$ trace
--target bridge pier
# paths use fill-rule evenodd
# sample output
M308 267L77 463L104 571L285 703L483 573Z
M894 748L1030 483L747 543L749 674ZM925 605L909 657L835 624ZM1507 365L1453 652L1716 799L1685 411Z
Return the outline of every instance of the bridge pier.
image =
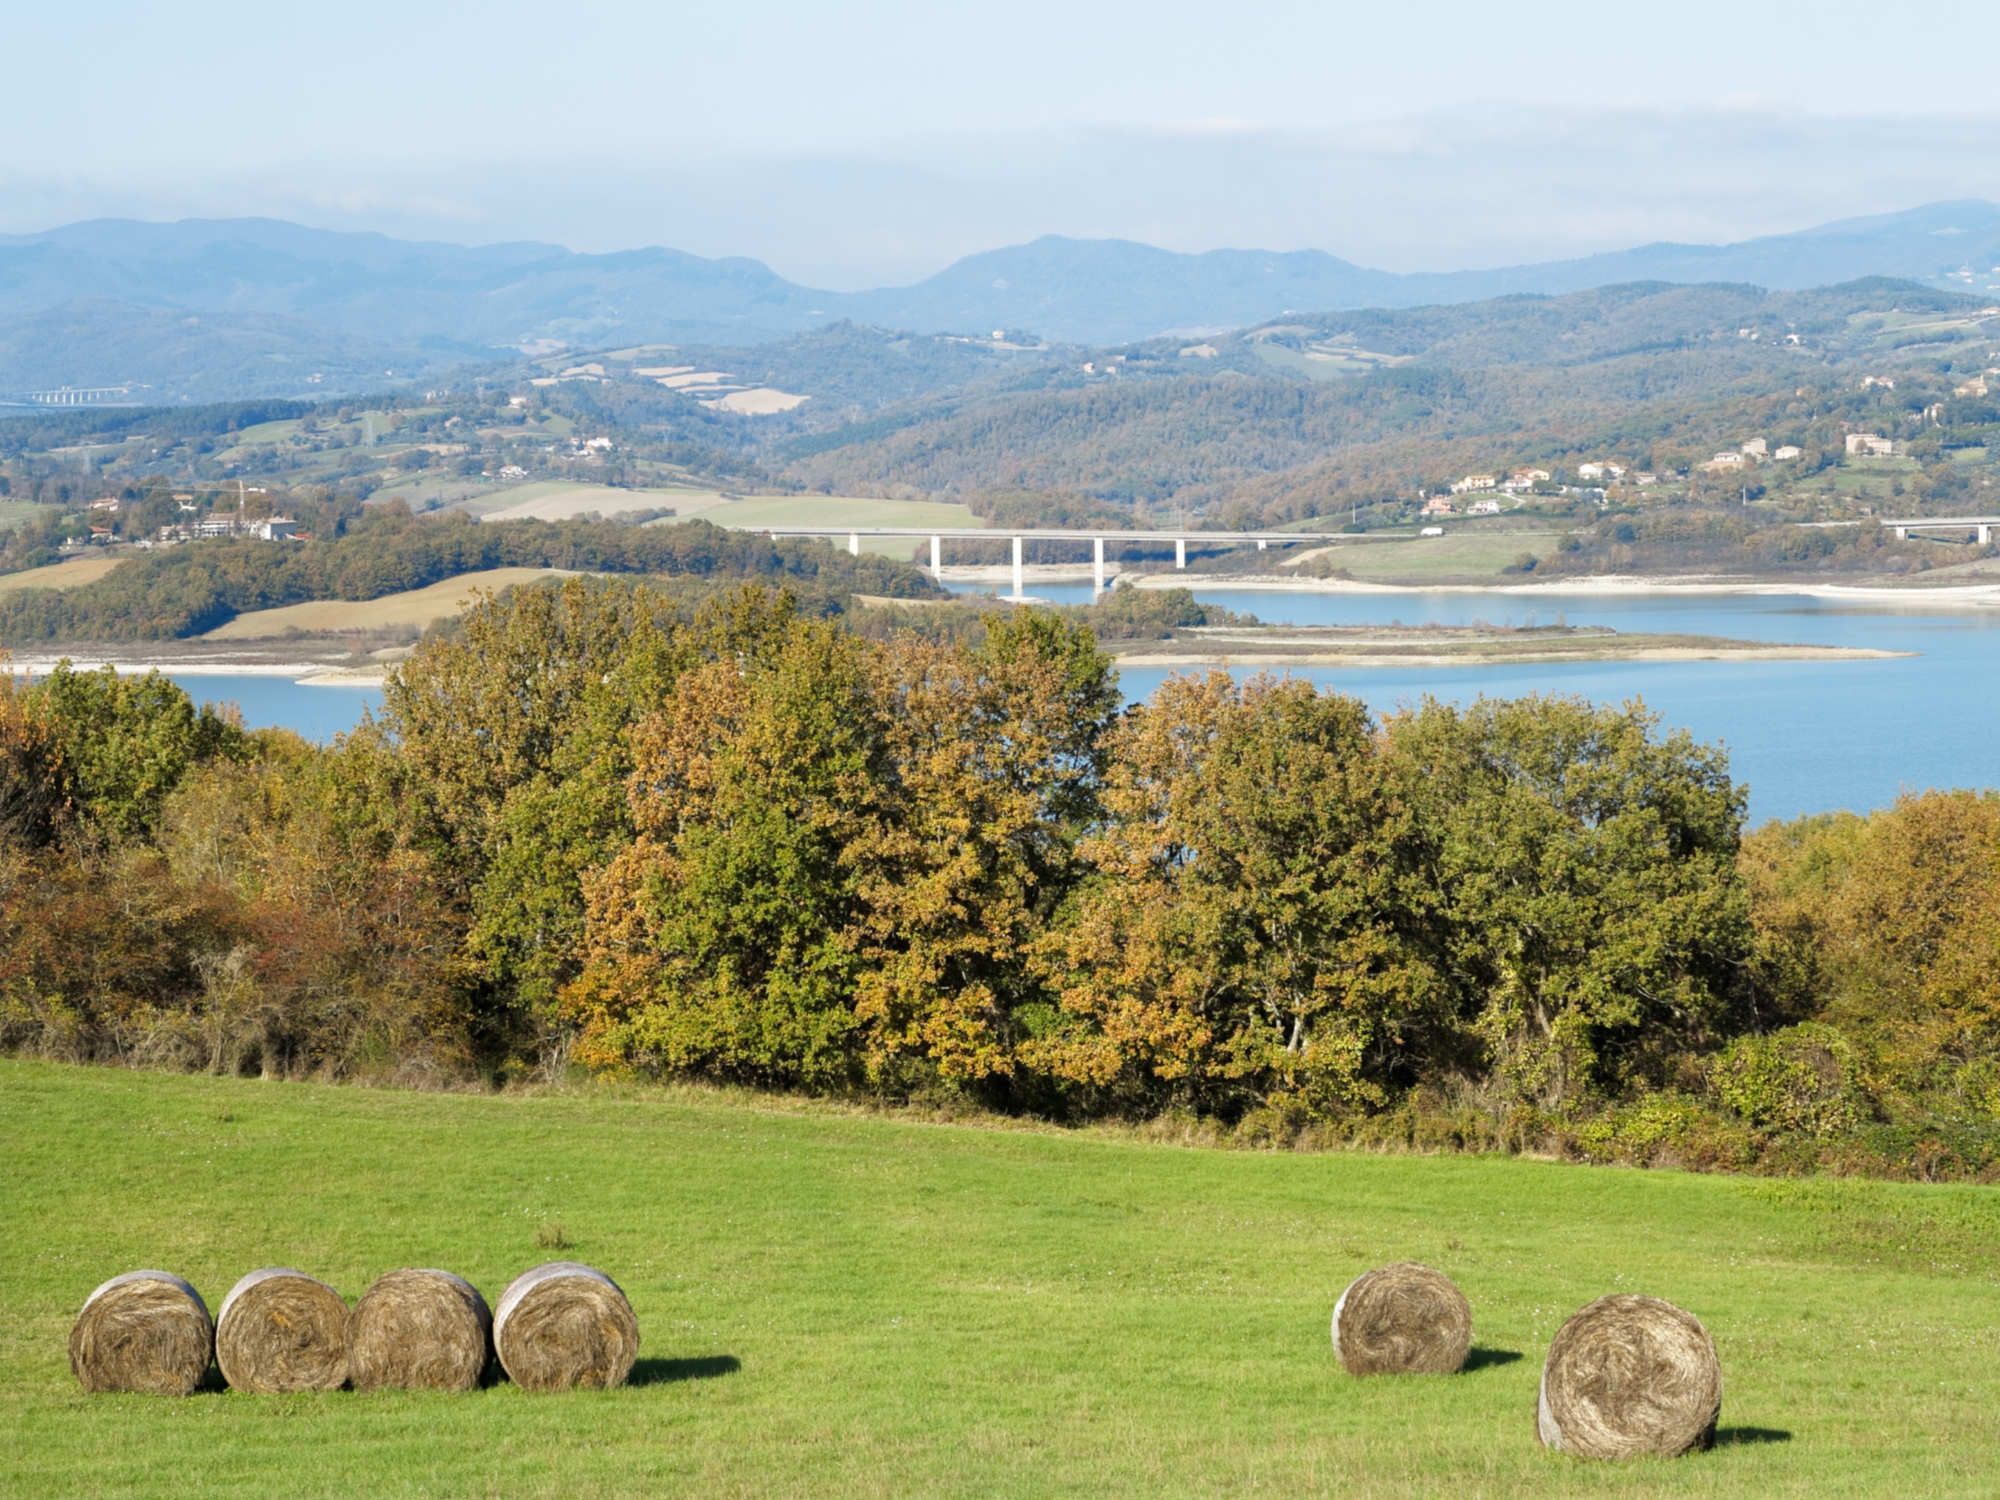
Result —
M1186 568L1186 544L1184 538L1176 538L1176 568L1182 570Z
M1023 597L1024 592L1023 579L1023 539L1017 535L1012 540L1013 596L1017 600Z
M1896 537L1899 541L1908 539L1908 528L1903 526L1894 527Z
M1105 549L1103 537L1094 538L1094 597L1103 593L1105 586Z
M851 555L858 556L860 551L859 540L859 534L858 533L850 533L849 540L849 550Z
M930 564L934 579L941 579L941 540L939 536L933 535L930 540Z
M1977 543L1982 546L1989 545L1991 538L1991 526L1984 524L1977 526Z

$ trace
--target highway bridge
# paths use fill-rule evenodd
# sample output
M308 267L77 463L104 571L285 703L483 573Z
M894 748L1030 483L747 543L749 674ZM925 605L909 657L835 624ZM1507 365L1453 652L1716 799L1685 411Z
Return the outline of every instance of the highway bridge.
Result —
M1971 530L1975 532L1978 544L1985 545L1990 542L1993 527L2000 526L2000 516L1975 516L1971 517L1896 518L1882 518L1880 525L1893 529L1899 540L1906 539L1912 531L1933 530Z
M1274 541L1282 545L1356 539L1340 532L1273 530L1231 531L1157 530L1094 530L1086 528L938 528L763 526L731 527L774 537L847 538L850 554L859 555L861 538L930 538L930 570L940 577L942 544L946 540L996 540L1006 537L1012 540L1013 596L1023 596L1023 545L1025 541L1065 541L1094 543L1095 589L1101 593L1105 586L1105 542L1175 542L1176 568L1185 569L1187 542L1242 544L1253 542L1263 551Z

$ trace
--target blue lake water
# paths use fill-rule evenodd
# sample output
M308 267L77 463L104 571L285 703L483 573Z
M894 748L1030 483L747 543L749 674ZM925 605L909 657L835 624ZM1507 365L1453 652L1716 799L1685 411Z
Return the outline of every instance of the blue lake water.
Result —
M1912 657L1870 661L1790 662L1595 663L1451 668L1291 669L1292 674L1357 696L1381 712L1431 696L1454 702L1537 693L1574 694L1613 704L1638 697L1672 726L1727 747L1734 776L1748 784L1752 821L1839 808L1861 811L1888 804L1904 789L2000 786L2000 610L1903 603L1876 605L1798 595L1744 596L1673 594L1538 595L1419 591L1317 595L1198 588L1196 597L1274 624L1557 623L1610 626L1620 631L1695 634L1780 643L1862 647L1919 653ZM1121 675L1129 699L1145 697L1167 676L1165 669L1133 668ZM1036 596L1063 602L1088 602L1089 586L1035 588Z
M170 673L171 677L197 702L234 703L240 709L246 728L287 727L313 741L325 743L359 725L364 709L379 710L383 696L381 688L367 687L301 685L287 678L225 674Z

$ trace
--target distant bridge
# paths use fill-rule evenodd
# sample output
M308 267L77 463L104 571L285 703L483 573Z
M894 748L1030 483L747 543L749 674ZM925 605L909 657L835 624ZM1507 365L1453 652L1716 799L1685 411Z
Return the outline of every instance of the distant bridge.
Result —
M81 388L62 387L57 389L25 393L25 400L36 405L55 406L96 405L117 404L132 396L135 390L149 388L141 385L128 384L115 387Z
M1903 518L1882 518L1880 524L1894 530L1899 540L1906 540L1912 531L1929 530L1975 530L1979 545L1987 545L1991 540L1992 527L2000 526L2000 516L1977 516L1971 517Z
M1102 530L1067 528L939 528L764 526L727 527L775 537L847 538L849 553L859 555L861 538L930 538L930 566L934 576L941 576L941 548L943 539L994 541L1006 536L1012 541L1013 591L1016 598L1023 596L1023 544L1026 540L1092 542L1094 546L1096 591L1102 592L1105 586L1105 541L1109 539L1119 542L1175 542L1177 569L1186 568L1186 541L1233 543L1255 542L1262 551L1272 542L1287 544L1309 541L1357 540L1351 533L1284 531Z

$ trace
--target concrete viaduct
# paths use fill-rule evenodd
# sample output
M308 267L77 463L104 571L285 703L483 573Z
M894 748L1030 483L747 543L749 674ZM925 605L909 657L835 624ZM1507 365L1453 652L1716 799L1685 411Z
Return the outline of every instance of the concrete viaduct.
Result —
M1268 530L1250 531L1138 530L1102 531L1050 528L943 529L876 527L747 526L732 528L775 537L847 538L849 553L859 555L861 538L929 538L932 575L941 576L941 546L945 539L993 541L1005 536L1012 540L1013 592L1016 599L1023 596L1023 542L1028 540L1094 542L1095 588L1101 593L1105 586L1105 542L1175 542L1177 568L1186 568L1186 547L1189 537L1203 543L1256 543L1260 551L1273 542L1284 544L1355 539L1342 533Z

